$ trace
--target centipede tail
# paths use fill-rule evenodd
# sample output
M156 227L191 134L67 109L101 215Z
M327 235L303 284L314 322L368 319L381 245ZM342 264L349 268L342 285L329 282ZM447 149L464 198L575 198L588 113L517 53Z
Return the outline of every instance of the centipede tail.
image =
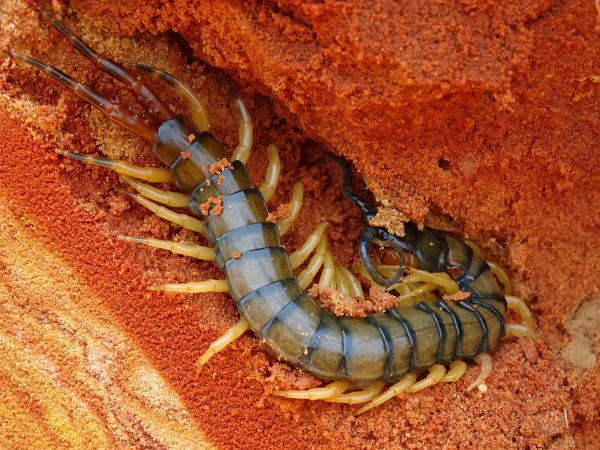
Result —
M167 106L144 84L119 64L100 57L61 23L42 13L83 54L102 70L126 85L146 107L151 120L145 120L108 101L99 94L52 67L16 53L12 55L38 68L64 84L120 124L146 139L152 146L153 155L169 169L144 168L103 157L85 156L59 150L61 154L114 170L126 176L125 180L141 194L128 195L164 218L206 236L215 249L143 238L119 237L125 240L148 245L215 262L226 279L179 285L155 286L151 289L187 292L227 291L234 301L242 319L228 332L226 341L210 347L199 366L249 327L279 358L333 384L313 391L278 393L293 398L324 399L347 403L370 402L357 413L378 405L401 392L417 391L437 382L458 380L466 368L460 358L477 358L489 365L490 360L480 356L495 349L506 332L505 322L507 302L488 264L461 240L449 234L407 223L402 237L392 235L386 229L367 225L377 210L350 190L348 165L339 157L328 155L342 166L344 172L343 193L360 208L367 224L360 247L360 254L369 277L378 287L391 289L402 283L406 268L417 272L404 278L412 280L427 280L437 277L455 287L455 295L433 297L362 317L337 317L321 308L302 288L310 283L321 264L326 264L321 280L329 282L335 277L347 291L362 294L362 289L349 270L337 268L325 244L324 224L312 235L310 249L316 249L315 270L300 281L294 274L288 253L282 245L279 225L267 220L268 211L263 191L269 198L275 188L280 163L275 148L268 149L272 167L267 183L259 189L252 182L244 163L249 155L252 139L252 123L242 100L237 101L240 117L240 144L234 153L238 158L230 158L222 145L208 130L208 119L202 103L187 87L166 72L139 64L126 64L128 68L165 81L181 95L193 112L193 120L181 115L173 116ZM393 249L398 256L396 269L389 278L383 278L369 258L371 247L377 239ZM186 194L162 191L134 180L173 182ZM179 208L187 202L191 216L173 212L145 197ZM530 323L532 319L524 303L511 296L509 304L523 312ZM301 205L301 187L294 191L294 216ZM294 268L308 257L309 249L300 256L294 255ZM283 235L292 223L290 218L281 228ZM348 388L365 387L362 391L344 393ZM423 380L416 379L426 368L430 371ZM396 383L382 394L384 383ZM446 375L444 365L450 363L450 372Z

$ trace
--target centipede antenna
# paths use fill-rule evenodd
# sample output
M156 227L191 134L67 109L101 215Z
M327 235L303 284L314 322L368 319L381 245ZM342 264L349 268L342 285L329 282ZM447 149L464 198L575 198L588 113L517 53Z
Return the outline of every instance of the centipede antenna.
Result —
M210 125L207 110L198 96L187 86L172 75L166 72L147 65L127 62L122 62L121 65L128 69L134 70L140 73L146 74L165 83L176 91L179 96L186 104L190 110L192 119L198 127L200 131L208 131Z
M71 77L58 69L34 59L11 50L9 53L11 56L21 60L30 65L35 67L61 83L106 115L112 121L135 133L136 135L150 143L155 142L157 126L137 116L130 110L117 104L113 103L93 89L75 80Z
M364 199L354 192L352 190L350 186L350 171L346 160L328 151L323 150L324 154L339 165L343 172L342 191L345 197L357 205L361 212L367 225L370 221L377 213L376 208L371 205L368 201Z
M123 62L120 64L127 68L130 68L143 73L150 75L167 83L170 87L174 88L178 86L179 82L174 76L166 72L145 64L136 63L128 62Z
M136 98L141 105L153 116L162 122L174 116L174 114L145 83L138 79L134 79L130 73L119 64L108 59L102 57L82 40L72 32L62 23L45 11L38 8L36 11L71 42L69 43L95 65L99 69L127 86L130 91Z
M96 165L102 167L110 169L114 167L114 162L108 158L99 156L93 156L67 151L62 149L54 148L53 151L60 155L64 156L80 161Z
M35 67L41 71L47 74L69 88L74 89L78 83L72 78L68 75L60 70L29 57L25 55L19 53L9 49L8 53L13 57L21 60L30 65Z

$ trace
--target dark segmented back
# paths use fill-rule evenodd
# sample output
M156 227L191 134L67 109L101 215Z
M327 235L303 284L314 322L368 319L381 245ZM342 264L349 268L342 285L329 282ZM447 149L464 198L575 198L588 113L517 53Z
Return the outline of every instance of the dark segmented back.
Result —
M362 318L338 318L323 310L300 287L292 271L287 252L282 246L276 225L266 221L267 208L260 191L254 187L243 164L236 160L216 174L209 171L210 166L227 157L222 147L208 132L201 133L189 143L187 126L178 127L163 125L159 130L159 138L155 150L159 159L171 165L180 187L190 192L190 210L197 215L200 206L216 198L204 219L210 240L214 242L218 266L225 272L231 294L240 313L277 356L326 380L347 380L361 386L377 380L396 381L409 371L474 355L494 348L504 333L505 300L487 264L474 254L464 242L452 236L429 229L420 230L408 223L403 241L415 255L420 268L433 272L453 272L460 289L472 293L469 299L457 302L438 301L434 303L423 302L410 307L398 307ZM174 118L174 123L184 121L180 118Z

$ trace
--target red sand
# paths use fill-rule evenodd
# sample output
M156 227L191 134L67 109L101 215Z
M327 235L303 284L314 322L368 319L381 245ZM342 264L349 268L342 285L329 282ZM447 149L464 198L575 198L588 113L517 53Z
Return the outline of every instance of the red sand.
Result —
M151 161L142 145L101 121L59 85L21 65L2 67L0 89L17 120L0 113L0 190L11 211L35 223L36 238L71 264L79 279L92 287L123 328L146 353L159 373L173 386L210 442L226 448L403 447L411 448L556 447L594 448L600 437L599 363L594 354L583 366L579 357L560 358L562 348L569 348L579 327L568 328L583 300L600 286L600 181L598 148L600 133L598 15L591 0L568 3L534 2L520 5L434 4L400 8L384 1L369 5L280 3L254 5L217 2L199 5L176 2L158 8L141 1L116 6L102 1L71 3L81 12L69 26L100 27L108 32L84 36L116 58L141 61L173 70L206 97L215 134L232 149L238 135L227 93L233 83L219 72L201 64L183 68L189 52L228 73L240 83L254 119L258 147L249 166L252 174L264 174L266 144L273 140L280 148L285 174L272 205L287 200L296 177L305 183L306 202L301 222L285 244L292 249L325 217L337 260L352 262L361 225L358 213L339 195L339 173L308 141L300 130L355 162L364 181L382 203L413 218L461 232L483 244L509 270L518 292L533 307L544 343L537 346L523 340L505 343L494 355L495 367L486 394L463 392L477 370L472 370L455 386L440 386L394 401L355 420L346 406L281 400L267 395L270 374L281 369L247 336L210 362L198 377L192 369L197 355L235 319L234 307L225 295L169 296L148 293L143 286L155 283L220 277L213 266L114 241L113 234L190 238L188 233L174 231L113 193L118 178L102 170L60 160L46 149L54 145L94 152L98 140L109 154L142 162ZM107 78L98 75L52 31L35 29L35 16L16 12L20 6L7 12L19 26L3 38L15 49L52 61L113 97L120 92ZM134 41L105 38L132 34L135 29L178 32L188 44L140 35ZM579 336L590 349L598 349L598 308L588 315L595 325ZM39 108L17 103L17 99L31 99Z

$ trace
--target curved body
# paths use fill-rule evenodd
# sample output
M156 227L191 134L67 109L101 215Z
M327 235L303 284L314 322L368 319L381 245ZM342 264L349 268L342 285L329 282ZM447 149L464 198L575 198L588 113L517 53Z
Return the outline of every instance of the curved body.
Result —
M57 20L41 10L42 15L69 40L71 44L100 69L124 84L144 108L150 119L143 119L51 66L11 51L12 56L36 67L63 84L115 122L130 130L152 145L154 156L172 170L136 167L101 157L88 157L65 151L59 153L154 182L173 181L189 195L188 206L194 215L202 217L208 238L215 246L214 259L226 276L228 289L240 314L256 335L266 343L276 356L325 380L341 380L357 385L371 385L375 381L397 381L409 372L466 357L473 357L495 348L506 332L504 320L508 304L487 264L462 241L450 235L429 229L419 230L412 224L406 224L406 235L401 238L391 236L382 228L367 227L361 242L361 258L367 263L369 246L377 235L387 235L402 249L412 253L418 267L430 272L444 272L452 276L464 294L459 301L422 302L413 306L398 307L362 318L336 317L324 310L304 292L293 272L287 251L282 247L277 224L267 221L268 212L264 196L252 183L242 161L230 161L221 143L207 131L208 123L201 103L189 90L170 75L147 66L136 64L118 64L101 57ZM174 114L146 84L129 69L154 76L166 82L184 99L192 111L192 120ZM363 211L367 224L375 210L349 190L346 167L343 190ZM249 149L251 142L251 126L244 108L242 116L244 138L239 147ZM186 195L166 192L167 203L178 208L186 204ZM141 203L179 223L180 216L150 202ZM185 220L194 222L189 229L203 231L202 222L185 215ZM378 284L389 285L401 276L400 270L397 275ZM529 312L522 304L521 311ZM369 265L370 274L376 275Z
M503 336L506 301L487 263L480 258L462 241L450 235L428 229L420 230L408 223L403 241L415 256L420 268L433 272L452 273L461 290L470 293L469 299L455 302L441 299L435 303L422 302L414 306L393 308L383 313L371 314L364 318L336 317L323 309L301 289L292 271L287 252L281 245L277 227L266 220L268 211L261 193L253 185L243 164L238 161L229 162L221 144L208 132L200 133L179 116L164 122L159 128L154 152L158 159L173 169L178 186L190 193L190 210L198 215L199 205L211 205L204 219L209 239L214 243L217 263L225 273L231 295L241 316L246 319L254 333L264 341L278 357L325 380L343 380L364 386L376 380L395 381L410 371L492 350ZM215 173L214 165L229 166ZM190 143L187 137L192 133L197 137Z

